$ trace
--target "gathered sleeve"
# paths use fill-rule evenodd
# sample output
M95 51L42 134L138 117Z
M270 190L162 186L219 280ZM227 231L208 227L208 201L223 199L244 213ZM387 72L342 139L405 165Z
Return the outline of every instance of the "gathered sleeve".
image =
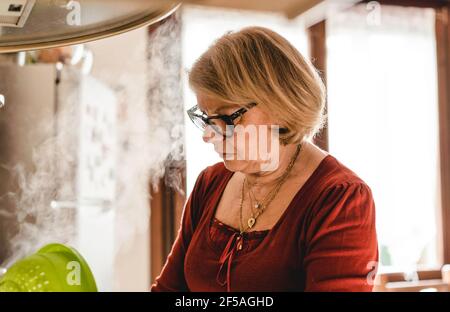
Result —
M189 197L184 207L181 219L181 222L176 239L168 256L165 264L159 276L157 277L150 290L152 292L174 292L189 291L184 276L184 261L186 252L199 219L200 218L202 205L198 204L201 202L201 194L203 194L205 169L199 176Z
M312 210L306 236L305 247L304 265L306 277L305 291L372 291L378 262L378 247L375 224L375 205L370 188L364 182L354 182L333 186L326 190Z

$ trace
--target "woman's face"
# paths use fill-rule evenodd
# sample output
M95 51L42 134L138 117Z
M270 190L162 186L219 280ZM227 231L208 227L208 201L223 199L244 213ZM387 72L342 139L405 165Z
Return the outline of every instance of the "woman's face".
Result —
M224 161L225 166L231 171L239 171L245 173L254 173L264 171L268 169L275 170L274 165L278 166L279 154L278 156L279 148L278 131L274 131L272 128L276 123L273 117L257 105L247 110L241 117L234 120L234 130L232 135L225 138L211 127L207 127L203 134L203 140L207 143L213 144L215 150ZM242 106L222 102L219 100L208 97L201 94L197 94L198 108L209 116L218 115L230 115L239 110Z

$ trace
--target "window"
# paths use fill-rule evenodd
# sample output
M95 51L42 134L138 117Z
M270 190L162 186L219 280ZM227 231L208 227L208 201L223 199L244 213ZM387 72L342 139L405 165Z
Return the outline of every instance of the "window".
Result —
M433 267L442 264L438 255L437 214L440 208L439 185L439 152L435 17L435 10L389 6L381 6L377 12L369 11L367 5L360 5L348 11L334 15L327 21L328 115L329 142L330 152L367 182L373 191L377 210L377 227L380 251L380 269L406 270Z

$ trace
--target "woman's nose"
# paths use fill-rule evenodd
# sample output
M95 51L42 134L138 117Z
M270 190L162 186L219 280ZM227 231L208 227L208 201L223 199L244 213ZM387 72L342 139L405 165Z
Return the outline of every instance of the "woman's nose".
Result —
M209 126L204 129L202 137L204 142L206 143L210 143L214 144L219 142L223 142L224 140L224 136L221 134L211 126Z
M211 142L214 137L215 133L212 128L208 126L208 127L205 128L202 135L202 138L205 143L213 143Z
M205 136L205 132L203 132L202 138L205 143L209 143L210 137L209 138L206 134Z

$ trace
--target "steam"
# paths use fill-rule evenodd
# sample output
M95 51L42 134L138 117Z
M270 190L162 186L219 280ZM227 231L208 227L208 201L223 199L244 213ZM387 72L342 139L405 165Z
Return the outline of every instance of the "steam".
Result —
M149 180L155 185L163 176L168 184L181 192L181 176L176 169L183 164L184 152L183 101L182 97L180 23L177 16L173 16L151 32L149 42L141 42L145 47L131 47L128 59L121 59L123 70L118 76L112 75L107 69L97 70L95 76L87 77L74 68L63 67L58 102L61 108L52 122L47 121L36 127L45 127L50 135L33 150L32 168L20 163L13 167L3 164L14 176L17 184L14 190L0 198L0 216L17 225L9 237L11 255L0 265L7 267L16 260L33 252L39 247L49 242L74 243L76 236L76 208L82 206L105 206L120 212L121 216L115 226L118 231L115 248L126 248L126 243L138 232L148 228L149 207ZM115 137L115 169L111 176L115 184L113 199L99 198L95 200L80 197L79 187L80 167L80 121L84 113L80 106L81 94L102 101L102 97L97 97L95 88L81 88L79 81L84 81L90 85L96 81L108 87L115 96L117 108L115 130L110 135ZM135 53L147 50L146 65L139 72L126 70L140 57ZM109 105L100 101L98 105ZM3 206L2 201L9 202ZM167 167L173 168L166 172Z
M181 71L182 67L181 34L181 23L177 13L151 33L149 44L148 64L149 86L148 93L149 113L152 136L149 147L153 149L149 154L153 156L150 163L154 164L150 169L152 181L155 182L164 175L165 171L168 166L172 168L167 177L166 183L181 192L181 178L177 173L177 166L182 166L182 162L185 157L184 150L184 112ZM159 154L153 150L158 146Z
M77 115L76 108L78 89L67 86L72 86L74 81L79 79L78 73L68 70L64 72L65 79L60 86L61 90L66 89L71 91L65 95L65 99L62 103L63 110L56 114L53 120L44 120L35 127L41 129L45 139L32 151L31 164L20 163L12 167L2 166L10 171L13 180L16 184L12 191L1 197L0 207L5 207L1 210L3 216L12 228L12 232L8 233L10 248L12 255L2 266L6 266L32 252L45 243L55 241L67 243L72 240L74 233L74 218L73 211L67 210L51 210L50 202L55 199L62 198L74 198L76 194L75 181L76 183L77 145L76 125ZM59 126L59 122L63 122L63 127Z
M126 243L137 232L145 230L149 224L149 181L155 189L160 179L164 178L166 184L183 193L179 167L183 165L184 155L184 120L181 72L181 26L177 15L171 17L151 32L143 50L147 51L146 67L141 74L134 74L125 73L120 78L121 86L119 96L127 117L120 125L121 147L118 186L117 208L121 215L117 227L118 231L117 244L123 248L128 248Z

